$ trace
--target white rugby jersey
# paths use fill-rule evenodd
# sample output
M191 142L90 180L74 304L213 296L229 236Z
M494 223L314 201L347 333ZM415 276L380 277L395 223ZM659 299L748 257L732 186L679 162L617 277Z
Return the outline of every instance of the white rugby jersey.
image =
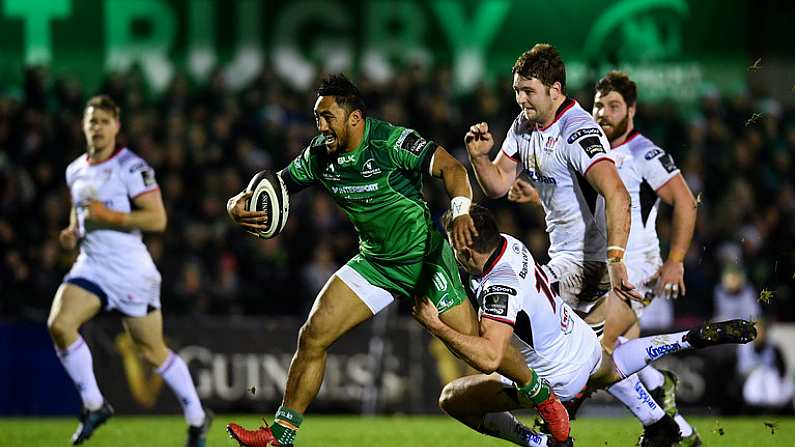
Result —
M574 100L567 98L556 113L555 119L548 127L540 128L526 119L522 113L515 119L502 145L502 151L513 160L521 164L540 196L545 212L546 230L550 235L549 257L564 255L576 260L605 261L607 241L604 200L588 182L585 177L589 169L597 163L612 160L608 154L609 142L601 129L590 115Z
M135 197L158 189L153 169L139 156L126 148L118 149L110 158L102 162L90 164L87 155L81 155L66 168L66 179L77 216L78 235L80 242L80 252L77 262L98 261L103 265L131 273L154 267L153 262L142 239L141 230L126 231L115 229L101 229L85 221L88 199L95 199L100 201L111 210L128 213L132 210L132 201Z
M624 143L612 149L611 154L615 161L619 174L631 197L631 228L627 248L626 257L628 262L644 258L649 254L659 254L660 249L656 228L656 220L659 201L656 191L663 186L680 172L673 161L672 157L636 130L632 130Z
M590 369L594 350L598 343L595 333L562 299L553 292L545 275L523 243L509 235L503 233L501 245L488 261L482 275L472 277L470 286L479 304L479 318L487 318L506 323L514 327L512 342L522 354L529 367L537 371L539 375L546 377L573 373L585 367Z

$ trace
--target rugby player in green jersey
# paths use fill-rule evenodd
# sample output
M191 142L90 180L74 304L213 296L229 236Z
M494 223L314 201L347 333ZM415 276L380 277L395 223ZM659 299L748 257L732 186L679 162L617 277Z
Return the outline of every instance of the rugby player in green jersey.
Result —
M462 285L452 250L444 236L433 228L428 207L422 196L422 178L425 173L441 179L450 197L453 216L452 243L459 247L468 246L477 233L468 212L472 193L466 169L442 147L421 137L416 131L368 117L363 99L357 88L344 75L331 75L321 81L314 109L315 122L320 133L298 157L279 173L289 192L293 194L313 184L320 184L346 213L359 235L360 252L333 275L318 295L307 320L299 332L297 349L290 365L284 397L272 426L250 431L232 422L226 427L230 435L244 446L255 447L292 445L306 409L319 391L324 374L327 348L349 330L371 317L397 298L409 299L415 296L428 296L445 323L467 334L479 334L478 319ZM532 402L559 440L566 440L569 432L568 415L547 385L528 369L516 350L509 348L505 359L496 370L517 383L517 398ZM265 229L265 213L249 212L245 206L251 194L242 192L228 201L229 216L244 229L254 231Z

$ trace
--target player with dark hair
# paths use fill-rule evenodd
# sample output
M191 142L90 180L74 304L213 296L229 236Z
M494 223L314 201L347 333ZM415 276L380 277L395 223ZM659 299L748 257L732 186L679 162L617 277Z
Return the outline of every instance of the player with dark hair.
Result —
M116 137L120 128L120 109L108 96L96 96L88 101L84 110L83 129L87 144L87 153L74 160L66 169L66 179L72 198L69 226L60 232L60 241L64 248L73 249L79 244L80 254L56 293L48 320L48 328L55 345L58 357L80 393L84 408L79 417L80 423L71 440L75 446L82 443L113 414L113 410L101 394L94 375L91 351L77 330L101 310L120 312L125 328L143 354L177 396L189 426L186 446L204 446L211 417L203 409L187 366L181 358L167 348L163 340L160 295L161 277L142 239L142 231L161 232L165 230L167 217L153 169L139 156L127 148L116 148Z
M318 392L323 379L327 348L351 329L374 315L397 298L410 298L417 295L428 296L446 324L468 334L478 333L477 317L466 296L452 251L444 236L433 228L428 207L422 195L422 177L427 174L441 179L451 199L451 237L453 245L466 246L476 234L469 212L471 189L465 168L442 147L422 137L415 131L366 116L363 99L357 88L344 75L333 75L323 79L317 92L314 115L319 134L300 155L279 173L290 194L319 183L346 213L359 234L360 252L331 277L318 295L306 322L299 332L297 349L290 366L285 393L272 426L251 431L231 422L226 428L233 438L249 447L292 445L307 408ZM518 393L533 402L557 440L564 441L568 436L568 416L559 401L547 392L545 384L538 382L516 351L512 349L496 369L516 382ZM251 193L241 192L228 202L229 216L244 229L254 232L265 229L265 213L245 211Z
M619 345L612 354L601 346L594 332L552 289L547 274L522 242L506 234L500 234L495 220L486 208L474 206L469 210L478 232L469 246L453 248L460 265L472 275L470 287L479 307L480 329L477 335L462 334L441 321L436 310L426 298L418 299L412 311L417 320L454 350L473 367L486 373L459 378L444 387L439 402L445 412L477 431L507 440L519 445L541 447L547 445L547 436L530 430L509 413L523 407L523 402L504 378L497 374L489 374L500 361L507 346L513 346L521 352L529 368L550 384L550 389L563 401L571 399L587 385L595 389L605 387L613 395L615 384L627 380L635 372L668 354L726 343L746 343L754 339L756 331L752 322L742 320L708 323L689 331L639 338ZM669 416L647 426L640 446L670 447L680 441L677 425ZM444 218L447 230L451 230L448 213Z
M565 66L559 53L549 44L538 44L518 58L513 68L513 84L516 102L522 110L511 126L495 159L490 161L489 154L494 142L486 122L473 125L465 137L465 144L480 185L489 197L497 198L509 193L520 174L527 174L542 203L550 239L549 262L541 267L555 292L591 326L609 353L614 348L617 338L631 327L636 318L627 302L643 299L629 280L624 258L630 227L630 197L609 154L609 141L591 115L566 94ZM613 384L611 391L647 428L667 415L653 400L647 399L648 393L635 377Z

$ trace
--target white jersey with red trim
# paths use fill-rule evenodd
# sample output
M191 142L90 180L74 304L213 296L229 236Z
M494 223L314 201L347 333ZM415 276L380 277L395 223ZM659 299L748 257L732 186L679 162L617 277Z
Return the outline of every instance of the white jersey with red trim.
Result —
M521 164L540 196L545 212L547 231L550 235L550 258L561 255L577 260L605 260L607 242L604 200L591 186L585 178L589 169L597 163L613 160L607 153L609 142L601 129L590 115L574 100L567 98L557 111L555 121L545 128L540 128L526 119L522 113L515 119L502 145L502 151L513 160Z
M90 262L96 265L103 265L121 273L133 274L136 272L157 270L142 239L141 230L128 231L99 227L85 220L89 198L98 200L111 210L128 213L132 211L132 202L135 197L158 189L154 171L143 159L130 150L124 148L119 150L107 160L97 163L89 163L87 155L81 155L66 168L66 180L76 212L80 252L76 263Z
M631 226L626 255L627 262L631 269L633 261L642 262L651 256L659 256L660 247L656 229L656 220L659 201L656 191L680 173L671 156L634 129L624 143L612 149L611 154L615 161L619 174L631 197Z
M598 340L593 330L558 296L553 292L545 275L523 243L509 235L503 233L501 245L488 261L483 275L473 276L470 285L479 304L479 317L503 322L514 327L512 342L523 355L529 367L535 370L541 376L553 382L555 377L568 377L584 371L586 379L594 367L594 352L600 352Z

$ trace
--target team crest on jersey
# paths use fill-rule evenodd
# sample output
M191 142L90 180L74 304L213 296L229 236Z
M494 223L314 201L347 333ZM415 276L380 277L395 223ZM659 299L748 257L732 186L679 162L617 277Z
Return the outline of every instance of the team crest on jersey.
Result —
M341 178L337 171L336 165L332 163L328 163L325 168L325 170L321 173L321 177L327 180L339 181Z
M375 175L381 174L381 169L375 165L374 159L369 159L362 165L361 175L366 178Z
M557 144L559 140L557 136L552 136L547 139L544 146L544 150L547 152L552 152Z
M573 330L574 326L574 322L570 315L566 306L563 306L562 309L560 323L561 331L566 335L570 334Z

